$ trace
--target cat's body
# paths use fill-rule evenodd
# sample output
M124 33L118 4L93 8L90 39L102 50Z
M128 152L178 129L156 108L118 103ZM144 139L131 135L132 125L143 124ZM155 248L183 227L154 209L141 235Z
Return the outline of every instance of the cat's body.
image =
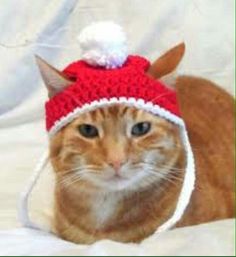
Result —
M56 176L54 219L54 229L57 234L64 239L79 243L91 243L101 239L111 239L123 242L138 242L150 235L173 214L182 187L186 163L186 155L182 144L178 126L162 118L138 109L119 104L98 109L80 115L54 135L50 140L50 157ZM177 93L179 92L180 105L183 116L186 121L195 158L196 166L196 181L194 190L187 208L183 216L176 226L192 225L224 218L234 217L234 173L232 147L227 148L233 141L232 127L233 121L231 109L233 102L232 97L224 95L226 101L231 103L226 111L230 112L229 119L230 125L224 130L224 123L219 119L214 120L214 113L219 103L223 106L222 102L217 102L220 97L215 93L216 104L207 105L200 102L207 99L202 97L198 90L184 92L182 88L189 85L198 86L208 82L192 78L184 78L177 83ZM182 57L184 50L184 45L180 45L158 59L151 67L148 72L151 77L158 78L172 71L177 65ZM50 98L71 83L67 78L41 60L39 60L40 69L49 91ZM216 129L215 137L210 136L214 126L209 130L211 124L216 127L219 123L222 127ZM226 135L222 135L222 130L226 131ZM209 116L205 115L212 108ZM216 112L216 116L221 114Z
M196 185L190 202L185 214L177 226L193 225L216 220L235 217L235 180L234 143L235 137L234 98L215 84L205 79L189 76L182 76L177 79L176 88L182 114L186 123L190 140L194 153L196 168Z

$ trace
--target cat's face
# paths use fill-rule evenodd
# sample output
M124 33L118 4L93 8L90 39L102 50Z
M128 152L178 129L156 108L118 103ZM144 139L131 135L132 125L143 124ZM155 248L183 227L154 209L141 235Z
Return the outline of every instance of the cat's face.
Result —
M172 168L176 166L176 163L183 151L178 128L173 124L161 118L141 110L135 108L122 105L115 105L113 106L101 108L81 115L54 136L51 140L50 148L51 150L51 160L57 175L61 183L66 186L70 185L77 186L83 185L90 186L99 190L108 191L131 190L141 190L146 187L155 182L161 181L167 177Z

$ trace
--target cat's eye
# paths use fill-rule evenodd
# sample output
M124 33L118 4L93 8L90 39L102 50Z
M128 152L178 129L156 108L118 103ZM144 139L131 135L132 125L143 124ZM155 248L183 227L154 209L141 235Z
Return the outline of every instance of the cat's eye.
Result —
M132 127L132 128L131 132L132 136L139 137L137 136L142 136L146 134L150 131L151 127L151 126L150 122L141 122L136 124Z
M82 124L78 126L78 129L80 133L83 137L90 138L94 138L98 136L99 135L98 130L95 126L88 124Z

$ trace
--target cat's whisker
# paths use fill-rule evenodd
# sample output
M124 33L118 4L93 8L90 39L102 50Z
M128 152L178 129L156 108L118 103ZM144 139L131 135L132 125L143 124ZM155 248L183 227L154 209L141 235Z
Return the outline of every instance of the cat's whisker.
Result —
M158 167L161 167L166 168L172 170L179 171L183 171L186 169L182 168L178 168L171 165L158 164Z
M158 171L149 169L150 170L147 170L148 173L152 175L157 177L158 178L165 180L175 185L177 185L176 181L175 181L176 179L168 177L168 174L164 174L159 172Z
M67 174L66 176L62 176L59 180L59 182L60 184L66 186L64 185L68 186L67 183L70 182L75 183L75 182L77 178L81 178L82 179L84 174L90 173L94 173L93 172L92 170L87 170L89 169L77 172L75 170L75 173L71 174Z
M144 189L145 188L147 187L145 186L154 187L153 190L156 191L164 192L164 191L167 186L168 185L164 185L161 183L160 182L157 186L157 181L152 179L154 178L151 176L148 177L146 177L145 176L144 181L148 183L144 183L146 184L142 185Z
M174 167L165 165L158 165L157 168L161 168L160 169L172 171L176 173L180 173L186 170L183 169Z
M180 174L175 173L177 174L170 172L166 175L177 180L183 180L183 177L180 176Z
M137 186L140 188L147 188L145 187L155 183L155 181L149 176L148 178L147 176L145 177L141 180L139 182Z
M148 165L155 168L165 169L173 171L184 171L184 169L181 169L176 167L165 165L149 162L142 161L136 164L133 165L135 166L144 165Z
M183 181L183 178L180 177L180 174L183 174L175 171L174 172L170 169L168 173L168 171L164 171L162 168L156 167L145 165L143 166L139 166L139 168L147 171L154 171L156 176L158 176L158 174L161 178L165 178L167 177L170 181L170 179L178 181Z
M58 180L59 183L61 184L65 184L70 181L80 176L77 174L72 174L69 176L63 177Z
M95 165L83 165L85 166L81 166L74 168L66 170L56 170L57 173L63 173L63 175L69 174L69 173L73 172L77 172L81 170L92 169L97 170L95 169L99 167Z
M56 173L61 173L65 174L75 171L76 168L71 168L73 169L61 170L55 170Z
M81 173L81 175L75 174L73 175L75 176L72 176L68 178L67 178L64 180L60 181L60 185L63 187L68 187L75 183L76 183L81 180L83 180L83 177Z
M62 184L61 183L62 188L67 188L76 183L80 181L81 180L83 179L80 177L77 178L72 181L68 181Z
M183 177L177 176L170 173L166 174L166 176L172 180L177 180L175 181L183 182L184 178L183 180Z

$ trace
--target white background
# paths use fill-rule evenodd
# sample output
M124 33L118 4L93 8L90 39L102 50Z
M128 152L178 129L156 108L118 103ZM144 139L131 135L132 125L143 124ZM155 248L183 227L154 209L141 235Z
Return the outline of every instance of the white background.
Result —
M154 61L159 55L178 43L184 41L186 45L186 54L177 72L181 74L189 74L210 79L218 84L229 92L233 94L234 76L234 0L228 0L95 0L37 0L33 1L25 0L0 0L0 7L0 166L0 229L7 229L14 228L19 225L16 218L16 211L19 194L26 183L38 158L47 145L47 137L44 127L44 103L46 99L46 93L34 61L34 54L40 55L58 68L62 68L70 62L80 58L80 52L76 38L82 28L92 22L103 20L112 20L122 25L128 34L130 53L143 55ZM198 245L193 246L194 239L201 239L199 232L195 233L191 230L175 235L171 234L162 242L167 246L170 239L172 252L181 254L185 252L199 254L212 252L224 254L233 253L233 233L229 231L230 226L218 225L209 232L208 239L205 245L200 240ZM39 200L43 201L48 199L50 184L41 193ZM15 249L9 246L15 244L9 231L8 243L8 251L14 254ZM152 250L157 254L171 254L167 247ZM109 253L110 245L104 244L98 252ZM42 202L36 203L38 212L42 212ZM197 236L192 240L187 240L189 234ZM24 245L24 238L19 234L22 241L20 245ZM25 248L30 247L25 240ZM26 254L25 250L22 248L21 254ZM119 245L120 251L126 249ZM219 228L220 234L214 233ZM202 235L206 235L203 228ZM4 246L4 239L0 239ZM4 232L1 238L5 238ZM115 249L117 255L119 250ZM0 255L2 250L0 245Z

